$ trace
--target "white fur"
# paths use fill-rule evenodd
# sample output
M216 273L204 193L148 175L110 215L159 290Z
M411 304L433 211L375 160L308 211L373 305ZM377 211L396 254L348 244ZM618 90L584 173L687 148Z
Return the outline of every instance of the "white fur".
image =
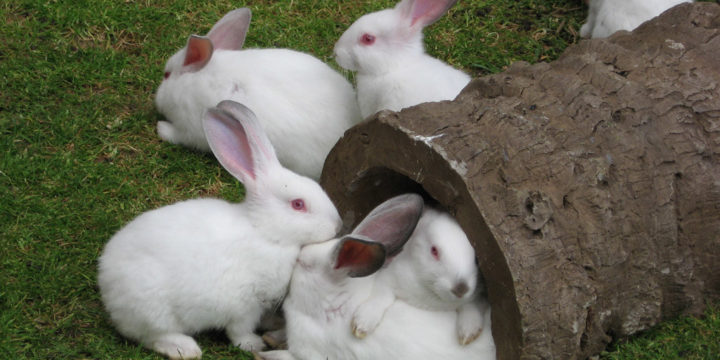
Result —
M341 222L336 209L318 184L310 179L292 173L277 162L272 147L250 110L239 104L225 101L205 115L205 129L213 151L225 168L245 184L247 192L244 203L235 204L216 199L197 199L181 202L143 213L115 234L107 244L99 260L98 282L104 304L118 330L121 334L171 358L196 358L201 356L201 350L190 335L206 329L224 329L232 343L248 350L260 350L263 341L253 333L264 311L278 305L286 292L292 270L301 245L331 238L340 228ZM303 198L305 210L295 210L291 202Z
M358 102L362 116L366 117L384 109L395 111L421 103L454 99L470 80L468 75L425 53L422 32L423 28L442 16L447 9L454 4L455 0L403 0L396 7L364 15L354 22L342 35L335 45L334 51L338 64L348 70L357 71L356 77L358 97ZM364 34L375 36L375 42L371 45L365 45L361 39Z
M456 311L458 315L457 334L459 343L466 344L476 339L482 330L483 321L482 316L487 305L487 300L478 297L484 290L483 284L478 282L478 271L475 252L466 235L455 219L447 213L426 207L413 233L402 252L392 259L385 269L376 275L377 280L370 296L354 313L352 326L354 334L359 337L364 337L378 326L386 310L397 298L419 308L436 311ZM464 287L466 292L459 292Z
M256 113L275 148L280 162L290 170L317 180L320 175L326 156L343 133L361 119L354 91L347 79L313 56L304 53L286 49L240 49L250 21L250 9L236 9L219 21L207 35L213 45L209 61L203 66L183 66L188 47L183 48L168 60L165 70L169 75L158 87L155 101L158 111L169 120L158 122L158 133L163 140L203 150L209 150L201 125L201 116L204 109L213 106L222 100L229 99L245 104ZM234 42L226 40L230 35L242 38ZM235 46L218 46L217 43L231 43ZM230 26L236 27L231 31L221 31Z
M624 30L631 31L643 23L659 15L666 10L679 4L687 2L692 2L692 0L589 0L589 11L586 23L581 26L580 33L581 37L600 38L605 38L620 30Z
M303 360L328 359L332 360L391 359L421 360L426 359L464 359L487 360L495 359L495 348L491 332L483 331L480 338L466 346L459 345L455 333L457 313L453 311L432 311L419 308L398 300L389 307L384 318L375 331L363 339L355 338L350 329L350 318L374 287L377 275L350 278L342 268L338 268L336 259L340 246L348 237L327 242L303 246L291 282L289 295L284 304L288 337L288 351L274 351L262 353L263 358L270 360L296 359ZM383 218L391 220L378 227L388 232L405 223L397 221L397 217L381 215L378 219L382 223ZM485 310L483 327L490 329L490 307ZM357 229L352 234L363 233Z

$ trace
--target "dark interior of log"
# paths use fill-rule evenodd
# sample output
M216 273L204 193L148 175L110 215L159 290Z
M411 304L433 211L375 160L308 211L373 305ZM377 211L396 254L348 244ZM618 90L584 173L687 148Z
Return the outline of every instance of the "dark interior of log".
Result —
M358 176L350 186L353 190L353 197L366 200L360 202L358 207L354 208L352 215L340 214L345 217L344 225L347 229L351 229L356 225L378 204L394 196L406 193L416 193L422 195L427 204L429 202L434 205L438 204L424 189L421 185L407 177L394 171L384 167L375 167Z

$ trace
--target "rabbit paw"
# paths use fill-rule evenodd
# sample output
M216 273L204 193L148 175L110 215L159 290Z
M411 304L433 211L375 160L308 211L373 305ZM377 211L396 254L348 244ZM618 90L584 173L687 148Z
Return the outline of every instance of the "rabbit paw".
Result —
M374 331L382 320L383 312L369 306L359 306L355 312L351 323L353 336L361 340Z
M586 22L588 23L583 24L580 29L580 36L583 38L588 38L591 36L591 32L592 30L590 24L590 22Z
M234 342L234 346L235 345L246 351L252 352L255 351L259 351L263 349L265 345L261 337L253 333L249 333L241 336Z
M267 332L262 335L262 338L269 347L273 349L287 349L287 334L285 328Z
M476 340L481 334L483 330L483 316L481 312L477 311L465 311L461 314L464 316L458 316L457 321L457 334L459 343L464 346L469 344Z
M177 133L176 129L173 124L167 121L159 121L157 124L157 131L160 138L168 142L173 143L177 143Z
M165 355L172 359L191 359L200 358L203 353L193 338L183 334L166 334L157 338L151 342L152 349L157 352Z
M295 360L295 358L289 351L283 350L273 350L275 351L261 352L255 355L255 360Z

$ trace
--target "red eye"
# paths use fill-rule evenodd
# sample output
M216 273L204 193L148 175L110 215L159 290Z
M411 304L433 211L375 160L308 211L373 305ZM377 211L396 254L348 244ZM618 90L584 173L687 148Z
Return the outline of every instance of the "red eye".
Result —
M169 72L164 72L164 79L170 78L169 77L171 73Z
M294 210L299 211L306 211L306 207L303 199L296 199L291 201L291 205Z
M439 251L436 246L432 246L431 249L431 255L437 260L439 260L439 255L440 257Z
M375 41L375 36L374 36L370 34L366 33L362 35L361 39L361 43L365 45L372 45Z

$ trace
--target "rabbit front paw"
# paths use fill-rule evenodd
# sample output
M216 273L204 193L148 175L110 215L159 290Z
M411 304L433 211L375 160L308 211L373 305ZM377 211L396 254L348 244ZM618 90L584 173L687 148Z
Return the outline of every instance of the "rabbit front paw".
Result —
M252 352L256 352L262 350L265 346L263 339L259 336L253 333L245 334L245 335L241 336L234 341L234 345L237 346L246 351Z
M263 341L272 349L287 349L287 335L285 327L280 329L266 332L262 336Z
M165 121L159 121L157 124L157 131L160 138L168 142L173 143L178 143L177 136L177 131L175 127L171 122Z
M457 334L459 343L464 346L469 344L476 340L481 334L483 330L483 313L473 306L466 306L459 311L457 321Z
M351 323L353 335L358 339L362 339L375 330L382 319L383 312L369 306L360 306L355 312Z

